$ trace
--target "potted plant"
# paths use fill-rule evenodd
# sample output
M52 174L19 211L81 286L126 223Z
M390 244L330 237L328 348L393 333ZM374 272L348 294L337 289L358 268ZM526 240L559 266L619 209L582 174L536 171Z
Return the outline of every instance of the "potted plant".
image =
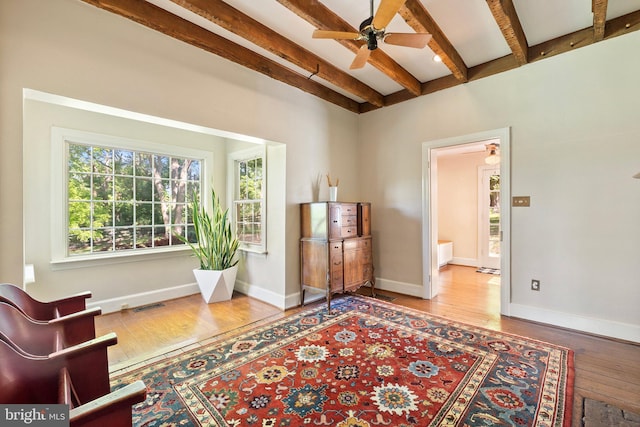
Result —
M195 257L199 258L200 268L192 270L197 281L204 300L208 303L231 299L237 273L238 263L236 253L240 243L233 233L232 226L227 210L223 210L215 191L212 188L211 195L212 210L210 215L200 201L198 196L195 192L189 208L195 236L195 242L191 242L186 236L176 235L178 239L190 246Z

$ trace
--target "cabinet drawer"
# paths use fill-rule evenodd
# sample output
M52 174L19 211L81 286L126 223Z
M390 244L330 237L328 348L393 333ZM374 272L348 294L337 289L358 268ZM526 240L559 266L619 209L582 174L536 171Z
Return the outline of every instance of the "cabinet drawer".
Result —
M341 203L341 212L342 216L357 216L357 204L355 203Z
M355 226L347 227L342 227L341 230L341 237L347 239L349 239L353 237L357 237L357 226L353 225Z
M367 238L368 239L357 238L359 239L351 239L343 241L343 248L345 251L349 250L353 250L360 249L370 253L371 243L371 239Z
M343 215L342 218L342 226L345 227L347 226L352 227L357 227L358 222L357 217L358 216L352 215Z

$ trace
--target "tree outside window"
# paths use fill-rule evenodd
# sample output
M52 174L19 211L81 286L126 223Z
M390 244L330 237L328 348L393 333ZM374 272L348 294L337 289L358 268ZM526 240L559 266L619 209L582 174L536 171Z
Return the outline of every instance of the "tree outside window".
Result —
M183 245L173 234L186 235L190 225L187 206L193 193L200 194L202 161L197 159L86 144L69 142L67 148L68 152L67 171L67 256L120 251L126 251Z

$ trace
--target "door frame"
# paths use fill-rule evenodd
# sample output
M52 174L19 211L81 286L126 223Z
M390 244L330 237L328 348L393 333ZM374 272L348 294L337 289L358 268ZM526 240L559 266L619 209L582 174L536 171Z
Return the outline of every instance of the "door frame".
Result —
M510 220L511 215L510 206L510 127L502 128L448 138L422 142L422 265L423 269L422 298L431 300L438 292L438 287L437 236L438 223L437 212L437 156L431 151L441 148L474 143L495 139L500 140L500 171L501 179L500 202L502 226L501 257L500 263L501 273L500 314L509 315L510 309L511 289L510 258L511 249Z

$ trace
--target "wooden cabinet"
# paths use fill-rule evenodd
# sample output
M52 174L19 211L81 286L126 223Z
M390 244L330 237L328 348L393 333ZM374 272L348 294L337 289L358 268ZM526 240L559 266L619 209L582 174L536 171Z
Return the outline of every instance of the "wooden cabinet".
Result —
M370 285L373 296L375 283L373 272L371 226L371 208L370 203L317 202L301 204L301 231L300 250L301 272L301 292L303 305L306 290L318 290L326 292L329 309L332 294L354 291L364 285Z

